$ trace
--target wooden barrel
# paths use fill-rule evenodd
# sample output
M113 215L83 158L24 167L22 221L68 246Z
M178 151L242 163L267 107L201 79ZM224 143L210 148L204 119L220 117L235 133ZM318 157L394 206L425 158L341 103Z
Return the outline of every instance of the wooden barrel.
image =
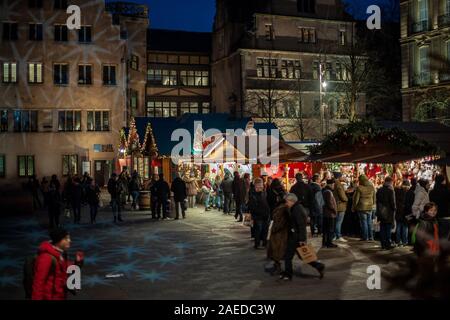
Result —
M143 211L144 210L149 210L151 209L150 202L150 192L148 191L141 191L139 197L139 209Z

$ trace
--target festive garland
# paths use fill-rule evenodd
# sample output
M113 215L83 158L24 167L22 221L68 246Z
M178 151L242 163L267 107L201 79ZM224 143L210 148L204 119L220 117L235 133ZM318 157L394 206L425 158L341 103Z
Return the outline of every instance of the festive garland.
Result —
M308 146L309 150L312 155L323 154L330 154L366 145L370 142L378 142L385 143L392 148L412 153L418 156L434 155L442 153L437 147L399 128L383 128L376 125L374 121L365 120L350 123L339 127L337 131L327 136L320 145Z
M153 157L157 157L159 153L154 136L152 128L150 123L148 123L146 128L146 132L144 137L144 141L140 149L142 153L146 153L147 149L147 141L150 136L150 142L151 142L150 146L149 155Z

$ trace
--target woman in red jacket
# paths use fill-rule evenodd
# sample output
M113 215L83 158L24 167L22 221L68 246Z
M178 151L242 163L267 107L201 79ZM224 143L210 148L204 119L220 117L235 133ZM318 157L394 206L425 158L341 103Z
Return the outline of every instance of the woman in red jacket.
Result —
M32 300L65 300L66 296L67 268L74 263L67 261L67 251L70 247L71 241L69 233L65 230L61 229L56 229L50 232L51 241L46 241L40 244L38 255L36 258L34 268L34 275L32 291ZM82 257L77 253L77 264L81 263Z

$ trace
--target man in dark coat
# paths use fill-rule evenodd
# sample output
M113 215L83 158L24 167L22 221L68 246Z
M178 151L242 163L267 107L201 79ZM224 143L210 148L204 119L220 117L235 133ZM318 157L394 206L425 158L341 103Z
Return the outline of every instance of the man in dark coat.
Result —
M307 239L307 213L304 207L299 203L296 195L291 193L285 196L286 205L290 208L288 241L285 258L285 271L281 274L280 278L286 280L292 280L293 270L293 265L292 260L296 253L296 249L300 246L306 245ZM319 272L321 278L323 278L325 266L321 263L317 261L309 263Z
M297 196L298 200L309 213L309 211L312 205L313 198L313 194L310 186L303 181L303 177L302 173L298 173L295 175L296 183L290 188L290 193L294 193Z
M175 179L173 181L171 186L171 190L174 194L174 198L176 211L176 218L174 219L178 220L179 218L179 208L181 207L182 214L183 220L185 217L185 199L187 198L187 194L186 183L177 175Z
M437 218L439 222L441 235L442 238L449 239L450 233L450 191L445 183L445 177L441 174L436 176L435 181L434 188L430 191L429 195L430 201L437 205Z
M408 227L407 220L405 216L405 210L406 196L408 192L410 187L410 183L408 180L404 180L401 186L395 188L396 211L395 216L396 224L397 228L396 233L396 242L398 246L406 246L408 243Z
M258 249L262 240L263 247L266 247L267 241L267 234L268 224L270 216L270 208L267 199L266 193L264 190L264 184L262 179L259 178L254 181L254 190L250 191L248 206L254 222L254 235L255 241L254 248Z
M243 218L242 212L243 196L243 185L242 181L238 172L234 172L234 178L232 186L233 195L235 203L236 211L235 215L235 219L239 218L238 222L242 222Z
M53 229L54 227L58 227L60 224L61 202L60 183L56 175L52 175L49 185L48 200L48 205L49 225L49 229Z
M337 246L332 242L334 237L335 229L335 224L337 213L337 206L335 198L333 192L335 184L335 179L333 178L328 180L327 179L327 184L322 192L324 201L323 212L323 233L322 246L329 248L336 248Z
M81 219L81 204L82 200L83 192L81 181L79 177L77 177L73 179L72 184L72 205L74 216L74 223L80 223Z
M112 173L111 177L108 182L107 188L111 198L111 202L110 202L112 209L114 220L114 224L117 220L119 221L123 221L121 215L121 207L120 198L121 190L121 186L118 181L118 177L116 173Z
M164 179L164 177L163 173L159 173L159 179L155 184L156 193L157 199L157 218L160 219L161 217L161 209L163 212L163 219L168 219L167 204L170 194L170 188L168 184Z
M384 184L377 192L376 197L377 202L376 208L377 216L380 222L380 240L382 249L386 249L387 250L392 249L391 239L391 235L392 229L394 223L396 207L395 195L393 185L393 181L391 177L386 177Z
M233 195L233 181L231 177L229 172L227 172L224 179L221 184L221 188L223 192L224 196L224 214L230 214L231 210L232 201Z

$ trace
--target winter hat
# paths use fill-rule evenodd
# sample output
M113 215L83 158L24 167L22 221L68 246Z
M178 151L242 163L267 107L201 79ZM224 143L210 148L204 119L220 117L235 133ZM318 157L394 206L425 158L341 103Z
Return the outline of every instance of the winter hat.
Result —
M66 237L70 233L66 230L61 228L56 228L52 230L51 230L49 234L52 244L56 244L58 243Z
M333 172L334 178L337 179L341 178L342 177L342 173L340 172Z

